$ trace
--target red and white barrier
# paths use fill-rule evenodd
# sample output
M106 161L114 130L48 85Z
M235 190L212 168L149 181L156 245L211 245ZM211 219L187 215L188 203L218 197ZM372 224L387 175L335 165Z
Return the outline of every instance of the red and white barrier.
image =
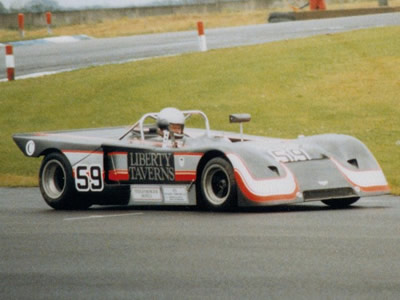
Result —
M13 53L13 49L12 45L6 45L5 49L6 53L5 57L6 61L7 77L9 81L11 81L15 79L15 62Z
M199 21L197 24L199 40L199 43L200 51L207 51L207 46L206 39L204 31L204 25L202 21Z
M21 38L23 38L25 36L24 29L24 22L25 20L24 15L23 13L19 13L18 16L18 24Z
M52 33L51 25L52 21L52 13L50 12L46 12L46 16L47 30L49 35L53 34Z

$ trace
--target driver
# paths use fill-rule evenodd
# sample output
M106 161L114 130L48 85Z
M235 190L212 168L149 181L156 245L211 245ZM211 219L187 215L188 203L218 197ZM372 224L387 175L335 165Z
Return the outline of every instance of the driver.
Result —
M158 127L160 135L163 136L164 142L171 140L174 147L178 146L176 139L182 139L184 135L184 129L185 117L183 113L179 110L175 108L169 107L170 108L165 108L160 111L158 115L157 122Z

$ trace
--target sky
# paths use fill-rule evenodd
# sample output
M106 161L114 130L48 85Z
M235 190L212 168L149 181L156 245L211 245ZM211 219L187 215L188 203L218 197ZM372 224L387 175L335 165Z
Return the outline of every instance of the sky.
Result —
M165 0L156 0L158 1L150 0L84 0L86 1L78 0L54 0L60 4L60 6L67 7L78 8L82 6L88 7L91 6L97 6L97 5L113 7L121 7L128 6L143 5L152 3L157 2L165 2L167 3L171 1ZM5 7L9 8L11 4L18 4L18 6L22 6L25 3L29 2L29 0L0 0L4 5Z

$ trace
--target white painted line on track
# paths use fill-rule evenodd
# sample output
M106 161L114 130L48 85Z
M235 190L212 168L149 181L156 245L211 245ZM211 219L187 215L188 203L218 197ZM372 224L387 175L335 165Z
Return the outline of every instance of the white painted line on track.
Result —
M105 215L94 215L81 217L77 217L65 218L64 221L68 221L83 220L95 219L102 218L119 217L128 216L139 215L143 215L143 213L127 213L123 214Z
M99 63L93 64L89 66L72 68L67 69L63 69L56 71L46 71L42 72L34 73L18 76L15 77L15 80L18 80L34 78L62 73L85 69L93 67L111 65L115 65L122 64L139 61L155 59L160 58L171 57L175 57L180 55L182 54L173 54L171 55L163 55L150 57L129 59L121 61L114 61L103 63ZM2 78L4 79L0 79L0 82L6 82L9 80L6 78Z

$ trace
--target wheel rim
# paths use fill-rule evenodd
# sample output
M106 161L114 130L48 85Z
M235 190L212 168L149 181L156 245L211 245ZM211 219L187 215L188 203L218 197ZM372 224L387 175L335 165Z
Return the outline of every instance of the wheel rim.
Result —
M208 201L212 204L218 206L223 204L228 198L230 193L231 185L227 171L223 168L217 165L214 165L207 169L204 177L203 182L204 191Z
M44 190L48 197L55 199L59 198L63 193L65 189L66 185L66 174L64 166L57 160L50 160L45 166L43 170L42 177L42 186Z

